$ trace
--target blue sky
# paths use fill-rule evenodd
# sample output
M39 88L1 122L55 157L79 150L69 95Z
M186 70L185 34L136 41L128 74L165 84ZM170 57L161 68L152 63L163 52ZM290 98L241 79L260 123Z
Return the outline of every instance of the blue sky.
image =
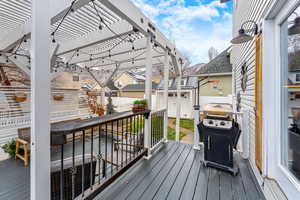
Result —
M184 55L188 56L192 64L203 63L208 62L208 49L212 47L216 48L219 53L230 45L230 41L232 36L232 2L222 4L217 0L132 0L135 5L141 9L145 15L149 17L171 41L175 42L176 46Z

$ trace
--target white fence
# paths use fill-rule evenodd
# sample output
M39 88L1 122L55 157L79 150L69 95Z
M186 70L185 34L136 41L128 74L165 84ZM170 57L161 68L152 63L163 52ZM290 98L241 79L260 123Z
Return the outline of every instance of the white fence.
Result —
M115 107L115 109L117 112L121 112L131 110L133 105L133 102L136 100L141 100L137 98L118 97L112 97L112 102ZM154 95L152 95L152 110L157 110L156 105L156 96ZM106 106L108 102L108 98L105 98L105 104Z

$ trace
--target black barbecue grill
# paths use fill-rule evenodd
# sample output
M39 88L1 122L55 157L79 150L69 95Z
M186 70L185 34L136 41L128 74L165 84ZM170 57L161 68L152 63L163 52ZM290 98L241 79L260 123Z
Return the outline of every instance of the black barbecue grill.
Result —
M239 172L238 168L234 166L233 149L237 149L236 148L239 138L241 132L238 124L234 121L232 116L232 112L222 108L228 108L228 104L224 107L224 104L211 104L207 107L213 110L204 110L200 124L198 124L199 135L203 138L204 146L204 165L227 171L235 175Z

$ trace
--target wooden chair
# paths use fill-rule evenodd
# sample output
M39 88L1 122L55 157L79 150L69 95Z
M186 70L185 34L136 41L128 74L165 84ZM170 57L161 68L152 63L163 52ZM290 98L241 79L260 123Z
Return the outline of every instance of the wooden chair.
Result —
M24 165L27 166L29 161L30 149L30 128L21 128L23 129L18 129L18 137L16 140L16 147L15 158L18 158L24 161ZM22 151L23 153L23 154L21 153Z

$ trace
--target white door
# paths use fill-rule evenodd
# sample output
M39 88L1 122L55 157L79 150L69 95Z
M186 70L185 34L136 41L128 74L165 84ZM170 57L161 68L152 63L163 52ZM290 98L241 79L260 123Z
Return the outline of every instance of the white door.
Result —
M300 120L300 109L295 112L290 112L300 106L299 102L296 98L300 98L300 90L298 92L293 89L297 88L300 89L300 85L289 79L290 74L295 70L300 69L300 31L298 34L293 28L295 17L300 16L299 0L288 0L283 4L275 6L281 10L274 14L275 9L270 9L270 19L264 21L263 34L263 103L263 108L264 112L263 116L264 146L266 147L263 160L266 160L264 164L264 173L268 176L276 179L288 198L292 200L300 199L300 122L299 125L299 130L296 128L292 128L296 118Z

